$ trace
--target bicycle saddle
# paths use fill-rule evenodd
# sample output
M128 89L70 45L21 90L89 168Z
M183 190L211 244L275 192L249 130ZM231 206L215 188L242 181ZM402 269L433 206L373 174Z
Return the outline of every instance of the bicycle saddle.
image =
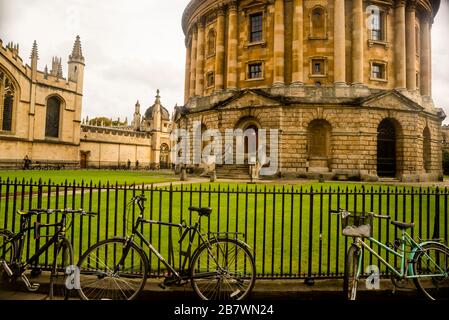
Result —
M413 223L408 223L396 221L392 221L391 224L402 230L408 229L410 228L412 228L416 225Z
M198 212L200 216L209 216L211 213L212 212L212 208L208 207L201 207L203 208L197 207L192 207L194 206L190 207L189 206L189 211L193 211Z

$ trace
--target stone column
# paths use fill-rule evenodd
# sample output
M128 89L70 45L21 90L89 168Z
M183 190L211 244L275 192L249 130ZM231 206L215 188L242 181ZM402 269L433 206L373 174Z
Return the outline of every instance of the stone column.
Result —
M190 35L186 35L186 52L185 73L185 96L184 103L185 105L188 101L190 97L191 73L191 47L192 43Z
M189 97L191 97L195 96L196 76L196 70L197 50L197 44L198 32L196 24L192 29L192 35L191 54L191 58L190 79L190 92Z
M294 0L293 30L292 53L292 85L303 85L304 81L304 75L303 58L304 54L303 49L303 0Z
M196 79L195 96L203 96L204 90L204 74L205 40L205 22L203 18L199 18L197 23L198 27L197 51L196 70Z
M273 45L274 49L273 60L273 67L274 73L273 86L281 86L285 84L284 75L284 70L285 48L284 41L285 37L284 14L284 0L275 0L274 7L275 7L274 20L274 41Z
M395 44L394 48L395 54L395 62L396 88L401 89L406 89L406 45L405 22L405 1L403 0L396 1L395 14Z
M411 91L417 90L416 89L416 32L415 23L416 19L415 15L416 9L416 3L412 2L407 6L406 13L406 66L407 64L406 71L407 75L406 76L407 89Z
M345 37L345 0L334 0L334 81L335 85L345 85L346 83L345 70L346 72Z
M238 77L237 72L237 66L238 44L238 23L237 10L238 6L237 1L232 1L229 3L228 14L228 28L227 67L227 89L237 89L237 81Z
M216 46L215 69L215 91L219 92L224 89L224 69L225 49L224 44L225 38L225 34L224 7L220 6L217 12L217 31Z
M363 50L364 38L364 34L366 29L364 25L364 21L363 0L352 0L352 17L353 21L352 36L352 84L356 86L359 85L363 85L364 80L363 76L364 62L364 54Z
M421 20L421 53L420 51L421 65L420 71L421 77L421 94L424 96L431 96L431 48L430 44L431 29L430 25L431 21L431 17L427 14Z

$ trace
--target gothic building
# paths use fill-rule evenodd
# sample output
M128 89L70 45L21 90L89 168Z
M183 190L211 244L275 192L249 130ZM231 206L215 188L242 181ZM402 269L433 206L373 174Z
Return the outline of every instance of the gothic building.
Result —
M201 121L203 128L216 129L223 133L230 128L255 129L280 129L278 142L279 162L277 175L297 177L314 177L322 175L328 178L375 180L386 177L407 181L428 181L440 179L442 175L441 160L441 124L445 117L444 111L433 104L431 77L431 32L433 20L439 9L440 0L391 0L381 1L343 0L191 0L184 12L182 20L186 46L185 105L175 109L176 127L192 128L194 121Z
M23 164L23 160L26 156L35 164L71 168L102 168L133 167L154 169L170 167L170 147L169 136L171 128L169 113L161 104L159 90L154 105L146 110L144 117L140 117L139 105L137 103L133 126L107 127L103 125L90 125L81 121L85 59L82 53L80 37L76 37L72 52L68 60L68 72L65 78L63 73L62 58L53 57L50 71L47 67L41 72L37 67L39 57L37 43L34 42L30 58L30 65L26 64L19 55L19 44L8 43L5 48L0 39L0 168L20 168Z
M19 55L19 45L10 43L5 47L0 39L0 166L8 166L20 163L25 156L36 159L44 159L51 162L62 162L70 166L76 166L79 162L79 152L83 83L85 62L83 56L79 37L77 37L68 61L68 70L67 77L64 77L60 58L54 57L49 71L46 65L44 71L37 70L37 65L39 57L37 43L34 42L30 58L30 65L25 65Z

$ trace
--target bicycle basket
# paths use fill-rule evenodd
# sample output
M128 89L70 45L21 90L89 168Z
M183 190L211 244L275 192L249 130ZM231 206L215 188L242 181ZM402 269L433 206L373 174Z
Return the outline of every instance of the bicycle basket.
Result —
M369 214L356 214L352 215L349 215L345 217L342 217L342 235L349 237L371 237L372 233L373 216Z

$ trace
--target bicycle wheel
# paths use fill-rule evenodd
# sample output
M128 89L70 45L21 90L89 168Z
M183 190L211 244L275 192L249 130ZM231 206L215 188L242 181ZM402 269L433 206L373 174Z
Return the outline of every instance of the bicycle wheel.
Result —
M55 259L53 263L51 272L50 277L50 285L49 298L53 300L66 300L69 298L70 288L66 282L68 274L69 267L73 265L73 249L71 243L66 239L62 239L55 247L56 252Z
M124 239L110 239L99 242L88 249L83 255L78 263L78 267L80 271L80 286L79 291L80 297L84 300L134 300L142 290L146 282L148 271L148 260L142 249L133 242L128 242Z
M247 246L236 240L230 239L217 239L200 247L191 262L190 269L190 273L192 286L196 294L203 300L243 300L250 294L254 285L256 273L254 259Z
M414 276L420 276L413 279L416 286L428 299L435 300L449 300L449 250L446 246L435 244L427 244L422 246L422 250L418 250L415 255L413 261L413 266Z
M346 299L351 300L356 300L358 282L360 274L359 265L359 261L361 250L357 247L353 245L349 249L346 258L345 266L344 285L344 292Z
M15 257L16 253L16 246L15 242L11 241L12 233L6 230L0 230L0 283L5 283L9 281L9 277L2 265L5 261L9 268Z

